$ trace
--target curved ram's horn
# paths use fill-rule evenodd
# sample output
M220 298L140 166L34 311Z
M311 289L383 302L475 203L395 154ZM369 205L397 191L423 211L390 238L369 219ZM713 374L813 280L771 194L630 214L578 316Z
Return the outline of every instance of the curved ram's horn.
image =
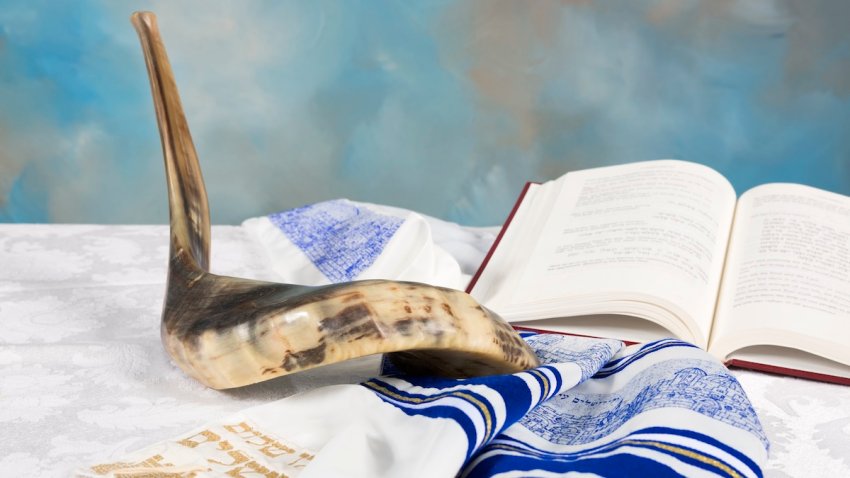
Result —
M171 241L168 281L161 328L163 344L176 363L187 373L212 388L230 388L254 383L292 372L372 354L385 353L404 371L457 376L515 372L538 365L535 355L507 323L463 292L416 283L372 280L316 287L271 283L209 274L210 217L203 180L168 59L152 13L136 12L131 20L139 35L148 70L163 148L169 197Z

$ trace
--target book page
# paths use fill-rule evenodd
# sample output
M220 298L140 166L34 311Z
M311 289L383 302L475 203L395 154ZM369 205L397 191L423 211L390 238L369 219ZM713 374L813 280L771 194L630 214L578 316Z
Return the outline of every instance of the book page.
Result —
M517 277L512 296L506 301L521 308L550 301L581 303L582 298L592 297L648 302L647 296L657 305L691 318L691 340L707 344L735 202L734 190L724 177L707 167L682 161L660 160L579 171L566 175L553 210L549 212L547 221L535 236L536 243L528 244L524 270ZM623 309L607 313L629 312Z
M580 336L614 338L632 343L650 342L657 339L670 336L670 331L651 321L643 320L636 321L634 316L607 314L598 314L587 316L576 316L563 319L559 318L525 321L515 324L519 327L534 330L542 330Z
M508 222L504 225L500 235L496 240L495 249L490 251L490 256L484 260L484 270L480 272L476 280L469 291L477 300L491 308L504 308L512 290L517 274L512 271L520 270L524 266L528 245L537 237L537 233L549 215L540 213L540 211L551 211L556 200L560 182L565 178L561 178L542 184L531 183L527 184Z
M792 347L850 364L845 342L850 335L850 198L806 186L790 184L769 184L749 190L740 198L712 340L711 349L724 357L737 348L752 345L772 345Z

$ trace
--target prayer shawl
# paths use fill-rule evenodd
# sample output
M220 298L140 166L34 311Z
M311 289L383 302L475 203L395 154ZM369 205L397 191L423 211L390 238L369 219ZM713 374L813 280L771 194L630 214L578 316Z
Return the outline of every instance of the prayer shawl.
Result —
M525 336L546 365L521 373L460 380L394 375L380 376L359 385L328 386L246 410L170 440L144 449L115 463L96 464L78 476L132 476L133 471L146 476L234 476L343 477L481 477L624 476L647 477L687 476L762 477L761 466L766 460L767 441L755 413L741 387L720 363L689 343L671 339L627 347L618 342L551 334Z
M767 459L768 442L755 412L739 383L718 361L693 345L672 338L626 347L619 341L550 334L523 334L544 365L525 372L460 380L402 375L385 363L381 375L358 385L331 385L258 406L141 450L112 463L100 463L78 471L78 476L169 476L370 477L401 477L706 476L745 477L762 476L761 467ZM353 202L314 205L264 219L259 229L265 231L267 253L301 254L300 271L287 270L283 275L316 281L360 279L366 270L373 277L395 278L410 267L393 263L382 270L381 255L425 259L418 267L422 271L443 260L433 244L423 243L420 236L412 244L394 235L410 217L388 216ZM271 223L286 235L281 246L281 236L266 227ZM420 234L429 223L415 219Z

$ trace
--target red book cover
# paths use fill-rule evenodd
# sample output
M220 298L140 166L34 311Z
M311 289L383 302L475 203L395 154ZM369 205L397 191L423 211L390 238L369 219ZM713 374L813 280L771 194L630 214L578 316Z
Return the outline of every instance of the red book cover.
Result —
M850 385L850 378L806 371L742 360L735 359L731 359L724 364L728 367L734 367L748 369L775 374L792 376L812 380L843 385Z

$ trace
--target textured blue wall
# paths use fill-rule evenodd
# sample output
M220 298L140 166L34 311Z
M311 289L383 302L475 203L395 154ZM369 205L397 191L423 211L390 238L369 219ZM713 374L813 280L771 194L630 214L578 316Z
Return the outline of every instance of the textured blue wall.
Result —
M468 224L495 224L503 219L524 181L554 178L572 169L669 156L709 164L728 176L739 191L766 181L795 181L850 195L850 1L665 0L606 2L433 1L305 2L64 2L0 1L0 222L165 223L167 216L160 150L143 60L127 16L136 8L157 12L205 172L214 223L235 223L244 218L338 196L397 205Z

